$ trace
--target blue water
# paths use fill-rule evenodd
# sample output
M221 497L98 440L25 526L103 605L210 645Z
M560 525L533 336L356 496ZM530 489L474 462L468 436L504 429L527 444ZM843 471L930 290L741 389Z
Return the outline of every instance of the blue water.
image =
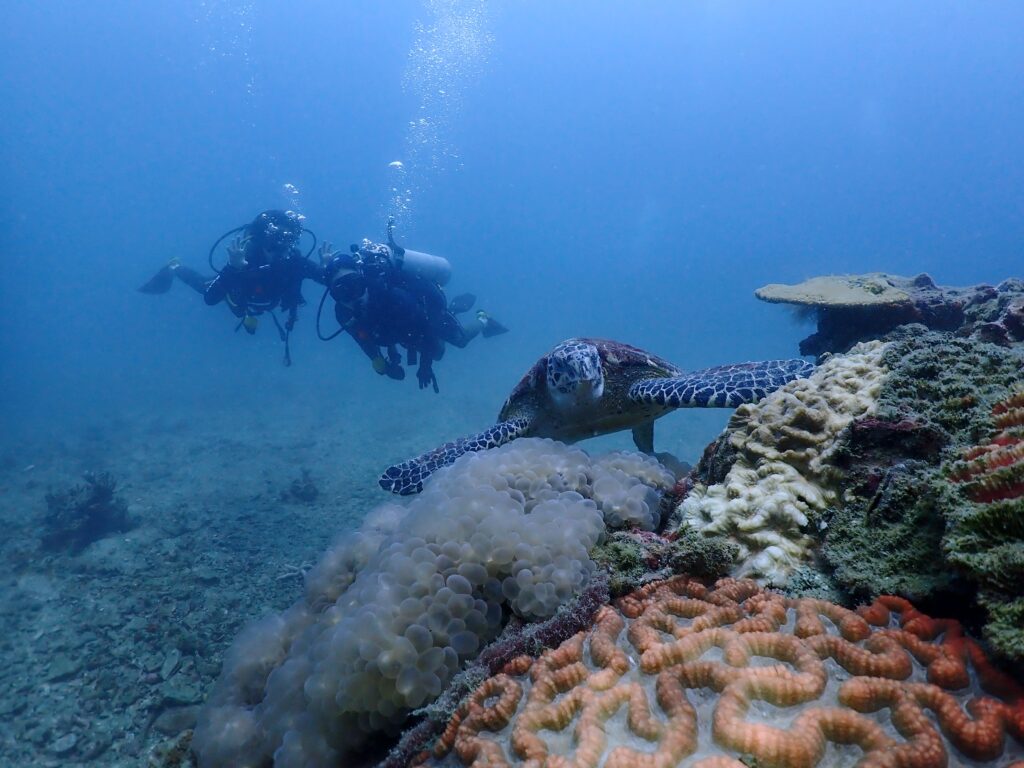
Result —
M63 416L177 398L204 402L258 379L270 389L301 380L341 404L352 386L383 409L393 400L414 400L426 408L471 386L487 387L491 411L529 363L555 342L570 335L604 335L638 344L688 367L794 353L803 330L781 309L754 300L756 286L834 271L930 272L942 284L996 281L1019 271L1024 204L1024 50L1018 44L1024 9L1011 3L795 3L423 2L268 3L229 1L176 3L11 3L2 34L3 166L3 417L5 431ZM321 345L310 334L314 304L306 308L296 343L294 369L279 371L277 342L266 329L257 340L236 336L224 308L206 309L180 285L169 297L143 297L133 289L171 255L200 266L213 239L263 209L289 205L283 185L294 184L311 229L339 245L382 234L397 159L417 184L398 236L411 246L444 254L455 266L454 290L472 290L514 333L449 355L439 367L441 397L377 379L350 341ZM440 50L443 66L410 67L410 51L425 35L417 26L448 20L477 43ZM456 156L436 159L433 145L409 157L409 123L424 116L448 121L430 141ZM428 95L435 87L462 95L454 107Z
M757 302L756 287L835 272L931 273L939 284L962 285L1020 276L1024 235L1024 4L1004 2L678 2L419 0L273 3L237 0L66 2L7 1L0 30L0 153L4 178L0 192L0 441L8 466L62 461L55 441L114 423L108 440L162 414L200 424L227 416L247 454L267 449L249 436L323 430L342 435L333 454L303 459L321 478L349 465L363 498L375 498L374 473L390 462L488 424L521 374L554 343L574 335L610 337L641 346L686 368L796 355L798 341L812 331L781 307ZM472 291L512 332L450 351L436 367L440 395L378 377L350 339L317 342L313 330L319 288L308 285L288 369L269 322L253 338L236 332L225 307L209 308L180 283L166 296L144 296L134 289L172 256L201 269L213 240L266 208L297 208L318 235L342 248L364 237L382 239L388 215L396 215L401 243L447 257L455 270L449 293ZM692 461L729 416L727 412L676 414L659 423L656 444ZM71 484L83 467L72 463L47 475ZM111 441L107 467L125 474ZM296 425L294 406L318 416ZM256 478L227 477L237 491ZM629 448L623 433L602 444ZM127 477L141 494L146 480Z

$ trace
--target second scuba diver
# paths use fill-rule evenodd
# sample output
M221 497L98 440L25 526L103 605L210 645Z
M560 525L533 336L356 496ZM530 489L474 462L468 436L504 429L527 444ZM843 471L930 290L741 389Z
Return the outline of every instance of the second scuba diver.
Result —
M290 366L289 335L296 321L298 307L305 303L301 293L302 281L308 279L324 284L324 268L308 258L317 244L315 235L303 226L301 217L293 211L268 210L260 213L252 222L233 229L221 236L210 249L208 263L217 276L209 278L173 259L145 284L138 289L144 293L159 294L169 291L176 277L204 296L206 305L214 305L224 301L239 320L238 328L244 328L249 335L256 333L259 315L270 313L285 346L285 364ZM232 233L238 235L227 247L228 263L219 270L213 265L213 254L219 244ZM300 237L305 232L313 236L314 244L305 255L298 248ZM278 306L287 314L283 327L273 311Z
M335 333L322 339L330 339L343 332L350 334L368 358L377 373L400 381L405 377L399 346L405 348L407 365L417 365L417 379L420 389L432 387L435 393L439 390L432 364L443 357L446 342L462 349L478 334L489 337L505 333L507 328L483 311L479 311L468 321L462 322L455 316L470 310L476 300L470 293L457 296L449 303L441 286L448 278L450 267L442 258L402 248L394 242L389 221L387 245L364 240L360 246L352 245L348 254L335 254L327 243L320 249L327 291L335 301L335 315L340 327Z

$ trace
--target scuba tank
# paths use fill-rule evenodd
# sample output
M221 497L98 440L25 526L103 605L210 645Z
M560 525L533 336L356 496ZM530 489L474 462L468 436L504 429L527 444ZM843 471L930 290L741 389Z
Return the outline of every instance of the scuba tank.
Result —
M389 247L392 262L399 270L411 273L430 280L442 286L446 285L451 277L451 266L448 260L442 257L419 251L408 249L395 249Z
M361 267L369 274L375 272L383 273L389 269L423 278L443 287L451 278L451 266L447 259L427 253L404 248L393 243L387 244L375 243L365 238L360 245L352 245L350 249Z
M427 279L441 286L446 285L451 278L451 266L447 259L423 252L404 248L396 243L393 236L394 228L394 218L390 218L387 225L387 248L391 263L398 269Z

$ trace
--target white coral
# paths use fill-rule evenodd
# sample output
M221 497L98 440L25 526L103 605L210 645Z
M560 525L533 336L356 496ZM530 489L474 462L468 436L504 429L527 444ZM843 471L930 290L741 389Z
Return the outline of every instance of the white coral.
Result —
M887 345L877 341L857 345L847 355L833 356L808 378L794 381L757 403L739 407L725 430L730 446L737 452L737 459L722 482L711 486L698 485L681 504L675 516L684 524L710 535L725 535L739 547L739 569L732 575L753 577L764 583L783 585L792 571L808 558L812 542L807 530L809 521L835 500L833 458L841 433L852 421L873 414L887 370L881 362Z

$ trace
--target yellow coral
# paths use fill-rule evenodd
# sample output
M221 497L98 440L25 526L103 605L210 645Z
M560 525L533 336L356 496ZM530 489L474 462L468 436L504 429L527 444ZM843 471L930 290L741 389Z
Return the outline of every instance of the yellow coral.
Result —
M806 560L812 542L806 531L811 518L835 500L837 477L830 464L841 433L853 420L873 414L887 370L881 362L887 345L877 341L857 345L846 355L832 357L809 378L794 381L757 403L738 407L725 433L738 458L722 482L711 486L697 485L680 506L678 513L682 523L709 535L725 535L739 546L740 565L735 574L755 578L764 583L783 584L796 566Z

